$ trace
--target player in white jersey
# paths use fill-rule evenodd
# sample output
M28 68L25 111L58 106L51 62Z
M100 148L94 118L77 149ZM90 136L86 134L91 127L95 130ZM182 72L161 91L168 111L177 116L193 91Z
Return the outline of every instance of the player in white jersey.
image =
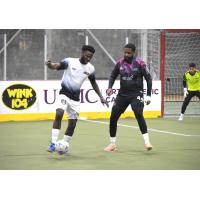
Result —
M96 82L95 75L95 68L90 62L95 52L95 50L92 46L88 45L84 45L82 48L82 53L80 58L67 58L63 59L60 63L52 63L49 59L46 63L48 68L56 70L64 70L64 72L61 83L62 88L59 93L58 106L56 110L56 114L52 129L51 142L48 151L53 153L55 150L55 145L58 138L61 127L61 123L65 110L68 117L68 126L65 133L63 140L69 143L73 135L76 125L80 110L80 98L79 100L80 93L80 89L84 81L88 78L94 90L100 98L102 104L106 104L108 108L108 103L103 97Z

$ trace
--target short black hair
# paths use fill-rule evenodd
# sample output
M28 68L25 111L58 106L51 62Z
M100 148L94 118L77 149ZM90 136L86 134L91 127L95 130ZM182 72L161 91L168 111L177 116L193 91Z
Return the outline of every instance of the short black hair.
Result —
M191 67L195 68L196 66L196 64L195 63L191 63L190 62L189 67Z
M127 44L123 47L125 48L129 48L133 50L135 53L136 47L134 44L130 43Z
M95 50L93 46L87 45L83 45L82 47L82 51L89 51L94 54L95 52Z

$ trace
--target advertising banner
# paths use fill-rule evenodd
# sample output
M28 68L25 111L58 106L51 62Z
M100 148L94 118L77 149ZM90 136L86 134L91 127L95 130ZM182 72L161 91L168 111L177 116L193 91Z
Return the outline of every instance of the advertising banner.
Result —
M0 81L0 92L1 96L0 101L0 121L17 120L19 117L19 120L27 119L19 116L28 116L27 120L28 119L32 120L47 119L53 119L55 111L57 107L56 101L58 97L60 88L61 88L60 81L51 81ZM100 101L98 96L93 89L89 81L85 81L81 89L80 100L81 104L80 108L81 111L80 116L88 118L109 118L111 109L114 102L119 89L119 81L116 81L113 87L114 94L110 96L106 96L106 92L108 84L108 80L98 80L97 82L104 98L106 98L109 103L109 108L102 105ZM149 117L156 117L160 116L161 112L161 81L153 81L151 104L144 107L144 114L149 112ZM125 115L132 112L130 106L129 106L126 111ZM144 82L144 95L146 92L146 82Z

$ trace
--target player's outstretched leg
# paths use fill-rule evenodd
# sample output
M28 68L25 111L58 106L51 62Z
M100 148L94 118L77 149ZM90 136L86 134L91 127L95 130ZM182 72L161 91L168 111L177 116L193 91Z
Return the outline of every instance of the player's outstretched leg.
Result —
M148 151L152 150L153 147L150 142L149 138L149 134L148 134L146 122L143 115L143 104L139 103L137 107L132 106L132 108L134 112L136 118L141 132L144 140L144 146L147 151Z
M50 144L47 151L50 152L54 152L55 150L55 144L58 138L61 126L61 122L63 117L64 111L63 109L56 109L56 115L55 119L53 123L53 126L52 131Z
M121 111L121 107L120 107L115 104L112 109L110 120L109 128L110 136L110 144L104 148L104 151L111 152L115 151L117 150L116 139L117 123L120 116L123 111L122 109Z
M189 104L191 99L194 95L193 93L189 93L184 100L181 108L181 113L178 120L181 121L184 119L184 114L188 105Z

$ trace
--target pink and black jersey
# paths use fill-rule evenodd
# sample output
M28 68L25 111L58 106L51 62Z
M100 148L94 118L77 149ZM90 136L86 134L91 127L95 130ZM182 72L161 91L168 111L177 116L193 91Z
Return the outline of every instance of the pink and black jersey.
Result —
M140 58L134 57L132 63L129 63L122 58L117 62L113 70L109 79L109 84L108 88L112 88L113 85L118 75L120 75L120 86L119 95L126 96L134 96L138 94L139 93L143 93L143 77L144 77L147 83L147 96L151 96L152 83L152 79L147 66L146 65Z

